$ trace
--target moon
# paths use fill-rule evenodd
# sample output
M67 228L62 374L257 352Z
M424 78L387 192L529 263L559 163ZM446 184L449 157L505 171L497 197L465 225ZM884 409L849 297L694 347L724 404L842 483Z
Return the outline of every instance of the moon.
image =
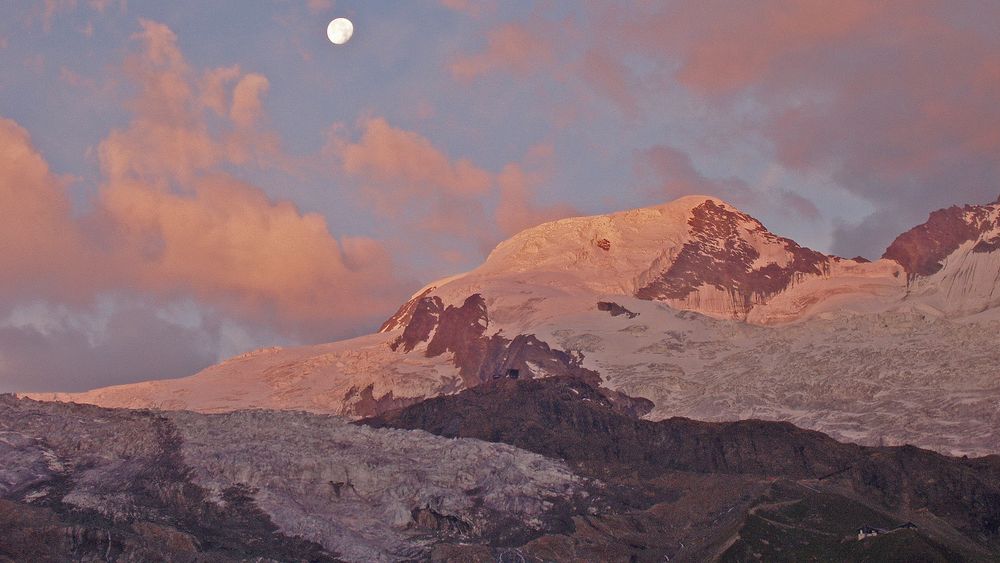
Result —
M336 18L329 23L327 29L327 34L330 41L336 45L342 45L348 42L353 35L354 27L351 21L346 18Z

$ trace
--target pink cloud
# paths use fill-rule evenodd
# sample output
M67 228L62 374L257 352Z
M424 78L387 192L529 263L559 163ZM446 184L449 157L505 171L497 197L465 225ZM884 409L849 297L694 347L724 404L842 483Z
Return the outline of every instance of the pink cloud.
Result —
M538 205L533 197L545 179L545 175L527 171L520 164L508 164L498 176L499 200L495 213L495 219L503 236L508 237L528 228L547 222L580 214L576 208L568 204Z
M520 163L511 163L505 166L497 177L498 193L498 201L494 214L495 219L501 234L506 238L526 229L547 222L581 214L573 205L562 203L544 205L536 203L536 196L551 179L554 171L553 153L554 147L548 144L540 144L531 147Z
M534 198L550 176L551 146L542 145L531 148L522 163L509 163L496 175L465 159L452 157L418 133L394 127L383 118L376 117L362 120L357 140L351 140L343 128L334 130L327 152L338 161L339 169L359 182L363 196L377 213L404 223L410 242L435 248L438 256L447 261L457 261L456 242L471 243L478 256L487 253L501 238L546 221L576 214L575 209L567 205L538 205ZM493 211L487 211L493 201Z
M480 16L485 12L492 11L495 7L493 0L440 0L440 6L472 16Z
M241 78L234 88L232 106L230 110L230 117L237 126L244 128L254 125L262 113L262 98L267 92L269 85L267 78L259 74L247 74Z
M393 127L385 119L376 117L363 120L359 125L360 136L355 142L335 131L327 150L337 161L341 170L359 182L364 199L381 215L395 219L405 216L411 227L425 229L439 235L459 235L463 237L489 237L482 229L484 212L482 198L493 186L493 176L467 159L453 159L418 133Z
M143 20L143 31L136 37L145 48L129 60L129 71L140 86L133 122L125 129L115 131L100 145L101 163L106 182L100 193L101 210L121 235L116 250L138 288L164 295L191 294L242 318L265 319L287 326L316 328L336 317L341 322L373 314L370 309L388 305L378 299L395 290L389 255L374 240L348 239L344 244L334 238L321 215L300 212L292 203L269 200L260 189L239 181L221 168L227 164L242 164L264 139L263 160L272 156L271 134L257 129L268 84L264 75L241 72L235 67L208 72L199 82L176 46L176 38L166 26ZM222 114L230 98L227 114L239 135L213 131L204 120L203 108ZM348 297L364 290L374 297L367 305Z
M201 94L201 102L203 106L214 111L217 116L225 116L229 111L229 84L238 79L242 75L239 65L211 69L203 73L200 86Z
M345 171L397 188L393 196L404 195L420 195L437 191L454 196L474 196L483 193L490 188L491 180L489 174L466 159L452 160L428 140L416 133L392 127L382 118L366 119L360 126L364 130L358 143L345 143L339 148Z
M736 5L720 0L678 3L676 10L662 10L649 17L629 23L622 31L631 33L631 39L650 51L672 51L680 55L682 63L677 76L682 82L709 92L725 91L746 86L757 81L762 75L788 72L793 61L786 57L833 48L867 31L879 29L875 21L887 14L886 4L869 0L846 0L834 6L821 0L766 0Z
M710 195L722 198L736 205L741 205L751 200L751 189L745 182L737 178L715 179L708 178L698 171L688 154L675 148L663 145L658 145L640 152L637 156L638 173L652 179L654 189L664 200L670 200L687 195Z
M0 118L0 209L4 209L4 219L0 224L0 286L6 299L41 292L69 301L84 300L102 274L90 268L90 263L98 259L98 251L87 244L77 223L66 191L67 182L52 173L48 165L32 144L28 132L11 120Z
M463 80L470 80L486 73L501 70L524 74L537 70L553 63L553 51L550 43L525 24L510 23L499 26L488 33L486 50L478 54L458 56L449 66L454 77Z
M254 154L262 166L281 159L271 141L273 134L260 128L268 79L233 67L202 74L191 68L176 45L176 36L163 24L143 20L135 39L141 48L127 58L126 73L137 86L137 96L130 102L131 122L109 133L98 148L102 180L92 213L74 217L63 181L53 175L24 130L9 120L0 121L0 204L11 217L0 225L0 286L8 294L21 293L43 299L93 299L102 292L127 290L161 299L191 298L230 317L312 337L332 333L383 314L405 294L395 276L390 255L379 241L361 237L335 238L322 215L303 212L290 202L271 200L261 189L235 178L229 170ZM229 122L208 126L207 111L228 117ZM460 181L464 168L458 167L455 176Z
M774 161L792 172L830 177L832 189L850 191L884 212L872 225L869 248L839 247L837 252L877 254L896 230L923 218L929 210L956 203L994 200L1000 175L1000 104L1000 42L989 23L1000 17L1000 5L922 0L899 2L846 0L835 5L819 0L770 0L736 3L723 0L683 0L669 3L639 3L629 10L593 4L584 9L575 49L561 48L567 42L563 25L535 19L495 27L485 52L457 59L452 69L456 79L466 79L493 72L556 73L573 68L576 80L635 116L664 105L663 94L678 86L699 105L705 105L733 128L728 134L760 139L760 149L771 151ZM698 184L697 177L678 172L684 165L675 162L668 192L686 191L685 184ZM788 203L780 191L759 194L779 206ZM809 206L795 206L808 215Z
M307 5L310 12L315 13L320 13L328 11L332 9L334 5L333 0L308 0Z
M317 214L301 213L292 203L271 201L260 190L223 174L201 177L185 195L136 184L120 183L103 189L101 204L119 232L126 234L117 241L118 259L124 261L133 282L140 289L162 295L191 295L245 319L264 320L286 327L306 326L317 328L337 317L362 318L372 313L370 307L387 305L376 300L366 303L351 297L392 283L389 257L375 240L349 239L343 245L331 236L325 220Z

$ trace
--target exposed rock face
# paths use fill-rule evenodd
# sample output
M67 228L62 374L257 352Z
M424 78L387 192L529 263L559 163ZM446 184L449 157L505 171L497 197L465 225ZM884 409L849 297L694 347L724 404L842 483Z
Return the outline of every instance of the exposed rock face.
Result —
M526 378L571 375L595 384L601 380L597 373L582 367L582 356L574 356L551 347L530 334L517 335L511 340L499 333L487 338L486 333L490 321L485 301L481 295L475 294L465 299L461 307L449 306L445 308L437 296L422 297L413 308L413 312L401 335L392 343L392 348L410 351L422 343L426 343L425 356L434 357L450 352L466 387L517 374L515 378Z
M433 291L434 287L429 287L418 294L402 305L393 316L386 320L381 326L378 331L379 333L388 332L404 326L408 325L418 306L426 295Z
M889 252L915 272L941 263L937 273L907 279L906 270L892 258L872 262L826 257L766 231L761 223L714 197L690 196L662 205L599 216L570 218L530 228L499 244L480 268L436 282L406 303L376 334L336 343L276 350L223 362L189 378L142 383L77 394L36 394L38 398L81 401L113 406L225 412L245 408L273 408L365 416L501 378L527 379L565 374L656 403L648 417L684 416L715 421L754 417L781 420L867 445L912 443L944 452L975 455L1000 451L995 371L1000 355L995 342L1000 273L1000 228L982 231L995 223L1000 204L941 211L925 226L901 237L896 249L927 246L926 253ZM971 224L982 232L947 254Z
M411 560L462 561L743 561L764 550L774 560L858 560L902 553L908 560L995 560L1000 554L1000 458L956 459L913 448L869 448L839 443L824 435L785 424L756 421L716 424L681 419L653 422L636 419L615 397L572 376L531 380L500 379L454 395L418 403L367 422L379 429L331 417L292 412L245 411L219 415L112 410L88 406L0 398L0 531L0 558L15 560L185 561L388 561ZM860 543L850 537L863 524L893 529L909 520L918 527ZM389 427L430 429L441 436Z
M566 528L560 506L573 502L586 481L571 473L565 464L509 446L472 440L448 440L420 432L378 430L350 425L335 417L285 412L250 411L221 415L114 410L70 404L42 403L0 397L0 442L6 455L0 457L0 559L23 560L175 561L392 561L425 558L438 541L521 544L542 533Z
M444 307L440 297L418 297L403 306L406 311L404 314L395 316L384 323L380 332L387 332L386 327L392 326L393 328L404 327L403 333L390 345L393 350L401 350L409 353L417 344L428 341L433 331L440 322Z
M193 481L181 450L183 441L175 426L165 418L146 412L114 411L88 406L36 403L0 395L0 442L5 455L0 456L0 472L3 476L0 497L0 555L16 560L184 561L235 561L248 559L336 561L338 554L310 541L284 534L258 506L247 489L232 482L215 491L215 497ZM33 458L37 461L26 466L22 462Z
M444 309L438 296L423 297L414 308L414 312L402 333L392 345L410 351L423 342L427 342L425 356L434 357L450 352L462 378L464 387L468 388L499 379L528 379L544 377L573 377L594 386L600 385L601 377L597 372L583 367L583 353L571 354L551 347L531 334L520 334L511 339L506 338L501 332L487 338L486 332L490 322L485 301L481 295L475 294L465 299L461 307L448 306ZM654 407L652 401L602 389L606 401L614 401L617 407L635 416L646 414ZM389 396L365 402L366 409L352 412L361 416L379 414L386 411L390 405L405 406ZM598 303L598 308L606 307L613 316L622 315L632 318L638 315L614 303Z
M597 303L598 310L607 311L613 316L619 316L624 315L631 319L637 317L639 313L635 313L616 303L612 302L601 301Z
M373 415L401 408L419 402L422 398L406 397L396 398L391 390L387 393L379 397L374 396L374 385L372 384L360 390L356 387L352 387L345 395L343 401L345 407L340 413L344 415L360 417Z
M978 241L976 245L973 247L972 252L981 254L984 253L991 253L997 250L1000 250L1000 236L997 236L989 238L984 238Z
M967 205L963 207L956 206L932 212L927 221L898 236L885 251L883 258L894 260L903 266L911 279L918 276L930 276L942 269L942 260L959 248L962 243L976 240L981 234L997 226L991 218L991 206ZM988 246L982 246L979 251L987 251Z
M900 263L907 272L907 300L920 303L954 317L973 315L1000 306L1000 294L996 291L1000 280L1000 219L1000 201L985 205L971 205L949 208L933 212L926 222L899 236L889 247L884 256Z
M435 398L362 422L370 425L420 429L447 437L474 437L510 443L529 450L583 464L595 471L611 466L648 475L674 470L710 473L750 473L805 478L817 478L842 469L862 451L859 446L839 443L820 433L799 429L788 423L745 421L729 423L709 423L677 418L654 422L637 419L623 412L598 389L575 378L549 378L535 381L499 381L464 391L456 395Z
M643 299L671 301L685 299L702 287L710 287L727 293L732 301L734 318L745 318L753 306L788 288L795 279L804 275L821 275L829 273L831 259L821 253L800 246L793 241L772 234L758 221L750 216L709 200L693 209L689 222L691 239L685 243L671 265L659 276L636 291L635 295Z
M598 391L575 379L554 378L530 381L499 381L451 396L432 399L365 422L376 426L424 429L443 436L474 437L502 442L566 460L582 474L598 476L611 482L634 482L636 472L647 485L675 472L753 476L788 479L810 485L790 493L795 503L815 493L836 493L837 502L858 505L862 498L873 502L871 509L920 518L920 526L929 528L939 519L995 555L1000 549L1000 456L960 460L909 446L898 448L873 448L839 443L820 433L801 430L789 424L758 421L706 423L677 418L656 422L633 419L616 410Z
M432 338L427 344L426 356L433 357L449 352L453 353L455 364L467 385L478 383L476 376L486 354L488 339L484 336L489 323L485 300L478 293L468 297L461 307L449 306L441 313Z

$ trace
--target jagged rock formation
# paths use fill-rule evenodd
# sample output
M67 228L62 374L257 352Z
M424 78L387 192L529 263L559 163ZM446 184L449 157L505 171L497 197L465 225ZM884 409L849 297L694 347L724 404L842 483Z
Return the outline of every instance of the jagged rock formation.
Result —
M746 318L754 306L765 304L775 295L789 288L794 281L800 281L806 276L830 276L832 258L800 246L793 241L772 234L758 221L719 202L708 200L692 208L689 221L690 237L667 269L636 291L634 296L644 299L683 303L692 309L700 309L700 302L691 297L701 290L714 290L724 294L728 302L724 306L736 318Z
M162 416L126 411L112 411L95 407L36 403L0 395L0 531L0 559L16 561L68 560L119 561L237 561L249 558L301 561L337 561L338 554L313 542L284 534L268 515L258 508L248 488L231 482L213 493L193 482L182 452L183 439L175 426Z
M625 315L630 319L637 317L639 313L635 313L616 303L604 301L599 301L597 304L597 309L601 311L607 311L613 316Z
M973 315L991 310L1000 304L1000 239L1000 200L987 205L969 205L944 209L931 214L928 221L899 236L888 248L883 257L899 262L907 270L908 292L906 299L934 311L940 311L949 316Z
M975 242L980 251L988 252L991 248L990 240L981 239L982 235L997 228L995 207L996 203L986 206L968 205L961 207L956 206L935 211L931 214L926 222L913 228L897 237L883 254L883 258L894 260L903 266L910 278L933 275L943 268L942 261L956 250L964 243Z
M450 394L499 378L530 378L570 375L618 394L647 399L632 404L652 420L677 415L716 421L756 417L784 421L864 444L914 444L948 453L975 455L1000 451L1000 416L995 374L1000 355L993 336L1000 328L1000 265L999 203L937 211L926 224L901 236L878 262L826 256L771 233L758 221L716 198L692 195L664 205L599 216L571 218L530 228L499 244L480 268L432 283L417 293L373 335L326 345L267 351L223 362L189 378L101 389L81 394L32 396L106 405L219 412L255 407L295 409L362 417L412 404L428 397Z
M561 375L569 374L595 382L600 380L597 374L580 367L582 357L575 357L561 351L552 349L532 335L518 335L511 341L499 333L487 338L486 331L489 325L489 317L485 301L479 293L468 297L460 307L450 306L444 307L439 297L421 297L414 305L402 332L389 346L394 351L410 352L422 344L424 355L430 359L449 353L466 387L471 387L486 381L506 377L516 378Z
M545 531L563 529L562 505L574 502L586 483L561 462L501 444L439 438L422 432L379 430L349 425L343 419L301 413L254 411L209 416L182 412L163 414L21 400L0 396L0 556L15 560L200 561L272 560L277 561L389 561L424 558L437 542L523 543Z
M913 448L863 448L782 423L752 421L718 424L675 419L658 422L640 420L602 390L573 377L492 381L452 396L431 399L353 426L336 417L291 412L245 411L214 415L119 410L0 397L0 558L17 560L188 561L414 561L661 561L746 560L765 553L770 558L856 560L876 554L903 554L910 560L991 560L1000 556L1000 458L956 459ZM864 524L892 530L907 521L917 526L858 542L855 531Z
M873 295L902 297L905 280L899 276L901 265L889 260L872 262L824 255L769 232L759 221L718 199L706 196L687 196L665 205L600 216L565 219L529 229L498 245L479 269L434 283L419 296L437 295L447 302L458 302L472 292L482 292L502 279L574 291L635 296L723 318L733 318L763 324L786 322L810 316L812 307L833 296L855 295L863 298ZM383 329L394 328L412 304L407 304Z
M877 518L893 526L911 519L922 532L909 539L924 542L921 557L936 554L978 553L978 557L1000 556L1000 457L958 459L915 448L868 448L839 443L820 433L804 431L789 424L758 421L707 423L677 418L656 422L637 420L620 412L594 388L574 379L552 378L543 380L495 382L451 396L432 399L363 422L377 427L420 428L446 437L475 437L506 443L565 460L581 474L599 478L635 495L631 528L607 516L612 523L582 521L577 523L627 537L632 556L700 559L709 553L738 561L741 549L761 549L759 545L746 545L756 532L751 527L762 523L757 513L800 504L800 511L784 514L786 531L799 529L808 540L806 523L832 504L839 509L823 516L830 527L844 533ZM730 542L713 543L710 533L697 536L701 542L685 551L682 538L669 547L661 543L662 527L670 511L678 509L685 494L669 499L657 498L657 485L665 480L675 486L694 473L702 487L696 494L725 496L731 507L706 527L719 533L729 525L740 530ZM601 559L612 552L606 537L596 543L579 524L574 534L541 538L524 547L523 554L560 560L570 553ZM854 549L840 536L820 527L818 536L833 535L824 557L836 559L835 552ZM790 542L792 552L780 556L793 559L816 548ZM734 482L743 482L750 499L725 491ZM740 523L725 522L737 506ZM677 531L665 532L675 540Z

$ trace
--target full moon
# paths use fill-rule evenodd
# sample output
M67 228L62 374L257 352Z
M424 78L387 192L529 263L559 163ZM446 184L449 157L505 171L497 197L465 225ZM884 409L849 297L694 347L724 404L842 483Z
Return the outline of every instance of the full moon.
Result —
M327 34L329 39L333 44L340 45L347 43L353 35L354 28L352 22L345 18L336 18L329 23L327 30Z

